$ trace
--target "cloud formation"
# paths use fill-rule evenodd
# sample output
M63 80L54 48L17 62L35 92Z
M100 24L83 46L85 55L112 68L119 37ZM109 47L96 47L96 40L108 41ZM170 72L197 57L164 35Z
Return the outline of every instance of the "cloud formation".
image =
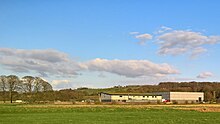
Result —
M87 70L93 71L97 71L101 73L104 72L109 72L114 74L121 75L127 77L155 76L154 77L164 76L172 74L177 74L178 70L174 69L171 65L165 63L161 64L157 64L147 60L113 60L101 59L99 58L85 62L78 62L73 60L65 53L55 50L51 49L43 50L28 50L18 49L4 48L0 48L0 64L5 68L14 72L23 72L25 73L34 71L39 74L43 77L47 77L49 75L61 76L62 77L79 75L79 72ZM57 81L53 82L56 84Z
M134 37L141 40L148 40L152 39L152 35L148 34L144 33L146 34L141 34Z
M67 54L51 49L41 50L28 50L18 49L4 48L0 48L0 52L2 55L9 56L15 56L20 58L31 59L40 60L50 62L55 62L55 63L57 62L68 61L69 59Z
M71 82L68 80L53 80L51 83L51 84L55 89L66 88L70 85L69 83Z
M209 72L203 72L201 73L196 77L199 78L203 79L208 78L213 76L213 73Z
M97 58L86 63L86 65L90 71L95 71L108 72L124 76L129 77L135 77L148 76L159 77L168 75L173 74L178 74L179 72L171 66L170 65L165 63L161 64L156 64L150 61L144 60L110 60Z
M158 53L162 55L168 55L166 54L173 55L188 54L192 57L195 57L202 53L206 52L207 50L205 47L205 45L215 44L219 42L220 40L220 36L207 36L203 35L199 32L186 31L182 30L175 30L170 32L168 32L160 35L156 38L160 41L159 42L160 47Z
M169 27L163 26L161 26L158 30L153 33L153 35L149 34L141 34L138 32L130 32L130 36L131 35L135 36L133 37L139 40L138 44L143 45L145 45L146 41L150 40L155 41L156 44L159 45L159 48L157 52L160 55L171 55L175 56L180 55L187 55L191 57L189 58L195 58L202 54L207 52L208 51L207 46L209 45L213 45L219 43L220 43L220 36L214 36L210 35L210 36L202 34L203 33L186 30L175 30Z
M158 34L159 34L172 30L172 28L164 26L159 27L161 28L155 33Z
M0 64L4 65L4 67L15 72L28 72L33 71L41 75L42 77L46 77L48 74L52 75L67 76L71 76L79 74L77 72L78 70L82 70L82 66L76 62L70 59L67 54L56 50L51 49L41 50L28 50L18 49L4 48L0 48L0 56L1 54L0 60Z
M138 32L130 32L130 35L136 35L134 37L139 40L138 44L143 45L147 42L146 41L150 40L154 37L150 34L146 34L148 33L142 34L141 34Z
M53 80L51 84L56 86L57 85L65 83L63 84L67 84L71 81L67 80Z

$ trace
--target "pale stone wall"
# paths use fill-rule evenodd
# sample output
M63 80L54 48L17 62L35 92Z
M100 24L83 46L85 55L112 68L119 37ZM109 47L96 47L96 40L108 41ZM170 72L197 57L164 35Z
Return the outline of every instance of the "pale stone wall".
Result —
M143 95L127 94L109 94L101 93L99 99L100 97L100 102L110 102L114 101L119 102L121 101L126 102L146 102L153 101L157 101L161 102L162 100L162 96L156 95Z
M140 96L128 95L130 96L126 95L112 95L111 98L113 100L162 100L162 96L155 96L157 95L153 96Z
M99 98L100 102L106 101L107 102L111 102L111 95L103 93L101 93Z
M197 102L195 101L199 102L199 99L200 97L202 102L204 99L204 93L200 92L170 92L170 101L175 101L173 100L180 101L188 101L186 100L190 101L194 101Z

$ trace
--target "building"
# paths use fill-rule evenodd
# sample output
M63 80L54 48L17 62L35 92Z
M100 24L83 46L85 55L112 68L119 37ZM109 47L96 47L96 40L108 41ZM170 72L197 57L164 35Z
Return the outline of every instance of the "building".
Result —
M163 100L163 101L167 101L175 103L200 103L204 101L204 93L202 92L158 92L153 94L157 95L161 95Z
M162 96L158 94L141 93L140 93L101 93L100 92L99 97L100 102L161 102L162 100Z
M99 94L99 98L100 102L153 102L164 102L181 103L200 103L204 101L204 93L202 92L157 92L153 93L101 93Z

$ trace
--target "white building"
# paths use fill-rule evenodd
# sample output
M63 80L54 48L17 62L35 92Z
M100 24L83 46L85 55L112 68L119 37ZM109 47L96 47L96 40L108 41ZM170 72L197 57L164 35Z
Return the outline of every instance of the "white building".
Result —
M157 94L140 93L139 93L101 93L100 92L99 97L100 102L161 102L162 100L162 96Z
M166 99L165 100L175 103L173 102L182 103L200 103L204 101L204 93L202 92L156 92L158 93L153 93L157 95L162 95L162 99Z

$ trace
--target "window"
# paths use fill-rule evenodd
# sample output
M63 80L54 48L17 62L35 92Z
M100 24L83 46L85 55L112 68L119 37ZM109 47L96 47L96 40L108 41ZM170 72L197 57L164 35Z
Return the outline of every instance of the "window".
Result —
M145 96L142 97L145 98Z

